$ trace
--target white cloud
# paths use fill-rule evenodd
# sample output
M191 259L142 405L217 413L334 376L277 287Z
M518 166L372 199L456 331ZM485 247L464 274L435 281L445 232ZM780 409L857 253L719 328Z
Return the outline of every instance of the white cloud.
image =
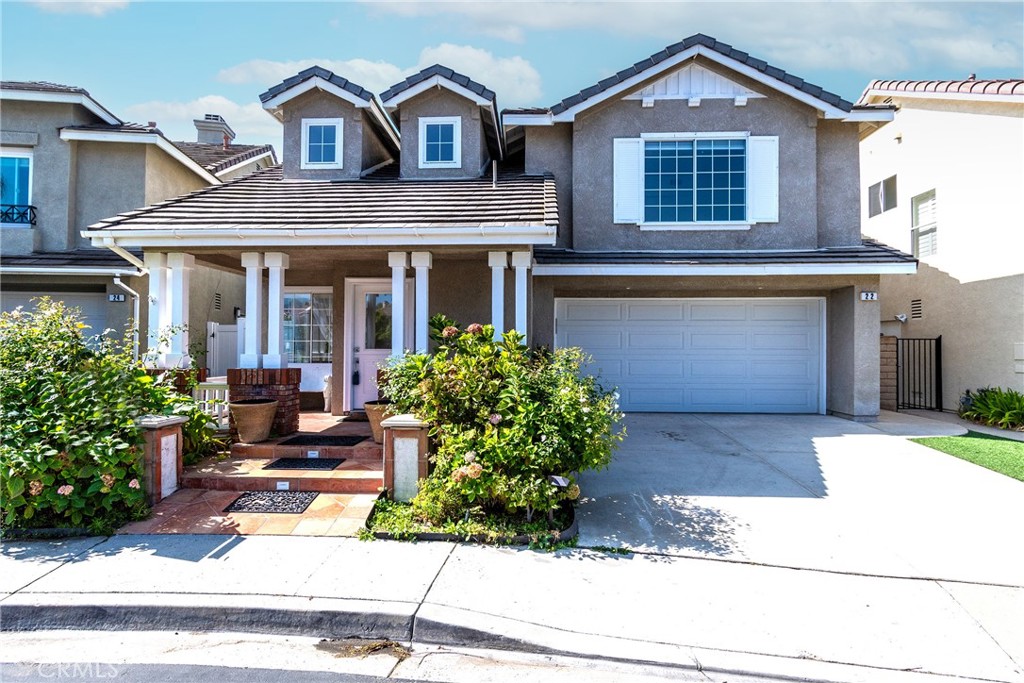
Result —
M208 113L221 114L237 135L236 142L240 144L273 144L280 155L282 132L281 125L257 103L240 104L219 95L208 95L186 102L151 101L128 106L125 110L125 118L144 123L154 120L165 135L172 140L195 141L197 132L192 121Z
M86 14L94 16L100 16L115 10L123 9L129 5L129 0L31 0L32 4L44 11L54 13L77 14Z
M468 76L499 93L499 106L517 106L536 102L541 95L541 76L528 60L518 56L499 57L486 50L470 46L446 43L422 49L416 65L403 67L383 61L313 59L288 61L252 60L221 70L217 77L219 81L234 84L254 83L267 88L311 66L319 65L360 85L375 93L379 93L431 64L440 63Z

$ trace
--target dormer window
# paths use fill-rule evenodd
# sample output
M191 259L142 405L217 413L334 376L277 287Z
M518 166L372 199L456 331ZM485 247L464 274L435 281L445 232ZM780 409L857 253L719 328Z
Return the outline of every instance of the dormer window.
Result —
M343 119L337 118L313 118L302 120L302 169L343 169Z
M461 117L420 117L419 122L419 168L461 168Z

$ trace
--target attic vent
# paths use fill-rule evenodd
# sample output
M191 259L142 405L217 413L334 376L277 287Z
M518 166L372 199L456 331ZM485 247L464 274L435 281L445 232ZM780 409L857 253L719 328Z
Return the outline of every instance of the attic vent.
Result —
M923 319L923 307L921 299L913 299L911 302L911 319Z
M216 292L214 295L213 304L214 310L219 311L222 309L222 296L220 292Z

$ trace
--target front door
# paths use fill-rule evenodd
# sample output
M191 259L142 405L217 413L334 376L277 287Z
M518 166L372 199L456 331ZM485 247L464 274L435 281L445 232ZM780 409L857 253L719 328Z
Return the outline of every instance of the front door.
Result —
M364 403L379 398L376 377L377 369L391 353L391 327L392 297L390 283L386 284L356 285L352 302L353 320L352 409L361 410Z

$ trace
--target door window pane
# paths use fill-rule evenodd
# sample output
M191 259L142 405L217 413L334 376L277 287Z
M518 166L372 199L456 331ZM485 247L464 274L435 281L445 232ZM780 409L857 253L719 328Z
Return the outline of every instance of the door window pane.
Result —
M368 293L365 298L366 336L364 349L391 349L392 297L390 293Z

